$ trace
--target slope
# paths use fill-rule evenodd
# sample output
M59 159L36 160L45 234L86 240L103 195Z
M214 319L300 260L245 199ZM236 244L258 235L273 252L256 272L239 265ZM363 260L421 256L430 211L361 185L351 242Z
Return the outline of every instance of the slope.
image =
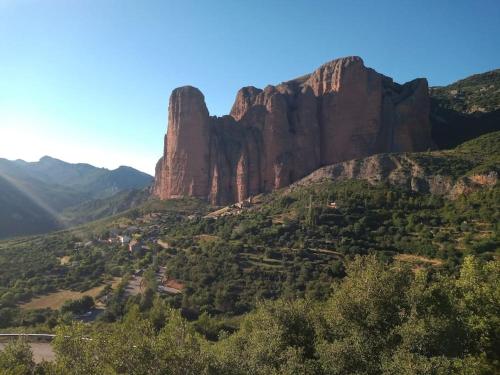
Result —
M434 87L430 88L431 102L431 111L432 135L435 142L439 148L452 148L465 141L489 132L500 130L500 69L474 75L443 87Z

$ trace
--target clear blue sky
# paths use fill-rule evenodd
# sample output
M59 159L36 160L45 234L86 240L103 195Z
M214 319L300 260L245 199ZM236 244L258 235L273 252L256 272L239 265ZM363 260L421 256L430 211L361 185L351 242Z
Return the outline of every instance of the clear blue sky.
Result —
M127 164L152 174L157 158L161 157L166 126L168 97L175 87L188 84L199 87L204 93L210 113L220 115L228 113L238 88L248 85L261 87L308 73L324 62L346 55L361 55L367 65L402 82L418 77L427 77L432 85L442 85L471 74L500 67L500 0L328 1L292 1L254 0L250 1L88 0L0 0L0 157L34 160L46 154L72 162L81 161L112 168Z

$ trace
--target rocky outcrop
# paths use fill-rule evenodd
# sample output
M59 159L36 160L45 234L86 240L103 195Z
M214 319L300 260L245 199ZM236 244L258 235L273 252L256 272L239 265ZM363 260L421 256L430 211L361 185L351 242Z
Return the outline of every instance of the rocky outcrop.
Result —
M164 199L188 195L206 199L215 204L225 204L242 200L249 196L287 186L322 166L383 152L418 151L432 147L429 120L429 103L427 81L421 78L401 85L365 66L360 57L348 57L332 61L318 68L314 73L274 86L268 86L262 90L254 87L243 88L238 93L230 115L221 117L210 117L200 91L190 86L174 89L169 102L169 121L164 153L157 166L154 194Z
M429 193L448 197L454 199L462 195L467 194L482 188L495 186L498 182L498 173L492 170L484 173L466 175L455 177L450 174L441 174L431 173L420 163L419 159L405 154L380 154L361 159L351 160L319 168L307 176L288 187L289 192L299 187L306 186L325 181L363 180L373 185L383 183L401 187L407 190L423 193Z
M186 196L206 197L209 185L210 120L205 103L203 94L194 87L186 86L174 90L171 95L169 106L168 130L164 143L164 155L157 165L156 170L155 192L161 199L174 198Z

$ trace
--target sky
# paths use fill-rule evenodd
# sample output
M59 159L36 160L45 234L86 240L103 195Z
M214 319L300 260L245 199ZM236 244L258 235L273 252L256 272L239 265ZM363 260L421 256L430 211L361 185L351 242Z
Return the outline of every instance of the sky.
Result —
M425 76L431 85L444 85L466 76L500 67L500 0L429 0L399 1L241 0L193 1L181 0L0 0L0 157L35 161L46 154L70 162L86 162L100 167L115 168L121 165L128 165L152 174L156 162L163 152L163 139L167 126L168 97L174 88L190 84L203 91L211 115L222 115L229 112L238 89L250 85L260 87L281 82L311 72L323 63L342 56L360 55L368 66L401 82Z

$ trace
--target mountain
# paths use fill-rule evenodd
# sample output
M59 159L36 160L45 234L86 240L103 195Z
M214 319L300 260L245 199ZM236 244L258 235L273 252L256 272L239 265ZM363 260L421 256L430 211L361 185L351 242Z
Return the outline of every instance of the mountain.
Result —
M500 130L500 69L474 75L443 87L430 87L431 105L430 119L432 124L432 137L439 148L452 148L465 141L489 132Z
M126 194L114 196L119 193L126 192L132 195L142 195L137 190L142 190L151 184L153 177L129 167L122 166L114 170L99 168L86 164L72 164L46 156L35 162L27 162L20 160L11 161L6 159L0 159L0 207L0 238L15 235L41 233L77 223L90 219L96 219L108 213L114 213L127 208L136 201ZM75 207L82 207L80 216ZM90 212L90 207L95 207L95 212ZM99 199L99 204L92 202ZM109 202L105 201L112 198Z
M170 96L168 125L163 158L157 163L154 194L163 199L189 195L208 200L215 204L224 204L242 200L252 195L284 187L310 173L321 166L383 152L420 151L433 147L430 131L428 86L426 79L417 79L401 85L365 66L360 57L346 57L324 64L311 74L274 86L268 86L263 90L247 86L238 92L230 116L210 117L202 94L198 89L188 86L175 89Z
M60 227L57 217L50 209L39 202L19 188L16 184L9 179L0 175L0 238L11 236L46 232L54 229Z
M7 173L36 179L42 182L53 186L57 185L77 191L83 194L88 194L90 198L102 198L112 195L117 192L129 189L140 189L151 184L152 177L131 167L121 166L113 170L109 170L105 168L98 168L88 164L80 163L74 164L65 162L48 156L44 156L37 162L26 162L21 160L11 161L0 159L0 171Z
M75 206L70 207L63 210L62 214L66 221L74 225L80 224L96 220L102 218L115 215L119 213L140 205L146 201L150 196L148 188L140 190L136 189L132 189L119 192L112 196L107 198L103 198L87 201Z

